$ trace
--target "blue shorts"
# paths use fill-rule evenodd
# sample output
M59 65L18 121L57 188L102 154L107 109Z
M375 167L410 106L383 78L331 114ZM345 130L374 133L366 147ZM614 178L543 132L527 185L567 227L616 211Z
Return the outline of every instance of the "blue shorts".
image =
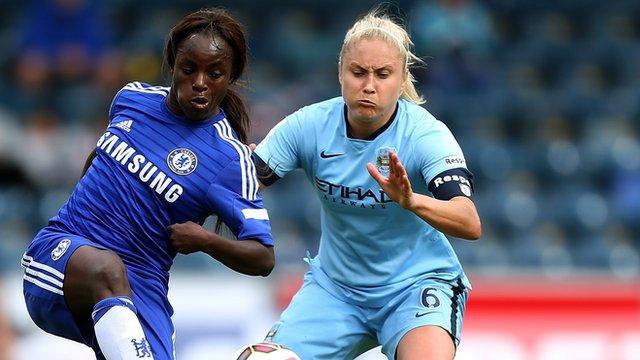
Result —
M22 264L24 268L23 291L28 312L37 326L49 333L82 343L92 348L101 359L101 353L92 328L88 329L78 326L65 302L63 285L67 262L73 253L81 246L89 246L100 249L104 248L83 237L78 236L45 228L37 234L22 258ZM171 319L172 309L168 302L165 288L155 280L136 275L127 268L129 281L132 291L132 300L137 309L137 314L155 359L160 360L174 359L174 327Z
M320 269L316 267L305 274L303 285L267 336L266 340L281 344L293 350L303 359L352 359L378 345L382 345L382 352L390 359L394 359L397 347L403 336L413 329L427 325L434 325L445 329L452 337L457 347L459 341L468 292L460 279L454 283L426 278L401 291L382 307L366 307L351 303L322 287L315 277Z

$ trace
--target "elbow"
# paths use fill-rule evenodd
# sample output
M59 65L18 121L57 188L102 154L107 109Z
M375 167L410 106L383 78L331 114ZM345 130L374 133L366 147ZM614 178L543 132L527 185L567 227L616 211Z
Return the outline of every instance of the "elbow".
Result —
M271 274L272 271L275 265L275 261L274 259L270 259L270 260L265 262L257 275L264 277L266 277Z
M479 240L482 235L482 226L480 218L477 212L474 207L474 210L467 218L467 222L465 226L465 234L464 238L468 240Z
M472 221L467 222L463 224L461 224L457 231L451 233L451 235L455 236L462 239L469 240L477 240L481 237L482 233L482 228L480 220L477 218Z
M477 219L469 225L468 229L468 233L466 239L469 240L479 240L482 234L482 227L481 223L479 219Z
M270 275L275 266L275 255L272 247L265 247L266 251L261 258L260 264L257 268L256 274L255 275L259 276L266 277Z
M266 277L271 274L274 267L274 262L262 262L258 264L254 264L251 268L245 268L241 270L239 269L238 271L246 275L252 276L256 276Z
M457 199L457 201L463 205L461 213L462 214L456 226L457 237L467 240L478 240L482 235L482 226L480 217L472 201L466 198L461 200Z

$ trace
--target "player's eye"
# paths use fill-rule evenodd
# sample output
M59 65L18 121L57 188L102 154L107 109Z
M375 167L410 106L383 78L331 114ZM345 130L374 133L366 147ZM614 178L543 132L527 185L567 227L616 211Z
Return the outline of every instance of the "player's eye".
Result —
M194 71L194 69L190 66L185 66L181 68L183 73L188 75L193 73Z
M213 72L210 72L209 75L212 79L216 79L222 77L222 73L217 71Z

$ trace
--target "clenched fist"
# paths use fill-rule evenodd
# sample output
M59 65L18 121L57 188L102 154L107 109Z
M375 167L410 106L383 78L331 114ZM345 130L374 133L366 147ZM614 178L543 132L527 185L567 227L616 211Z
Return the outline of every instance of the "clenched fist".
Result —
M169 239L171 244L176 251L183 254L188 254L199 251L204 251L211 235L210 233L206 231L203 227L193 222L189 221L184 223L177 223L168 227Z

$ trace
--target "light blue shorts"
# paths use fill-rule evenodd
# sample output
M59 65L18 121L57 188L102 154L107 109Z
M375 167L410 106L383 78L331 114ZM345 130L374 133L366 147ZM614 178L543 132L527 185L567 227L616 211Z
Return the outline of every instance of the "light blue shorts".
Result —
M352 359L378 345L382 345L382 352L390 359L394 359L397 347L402 337L411 330L426 325L434 325L445 329L452 337L456 346L459 342L464 313L469 291L459 279L453 283L441 280L425 278L400 292L382 307L365 307L350 303L323 288L316 280L312 271L305 273L303 285L267 336L266 340L281 344L293 350L303 359L325 360Z

